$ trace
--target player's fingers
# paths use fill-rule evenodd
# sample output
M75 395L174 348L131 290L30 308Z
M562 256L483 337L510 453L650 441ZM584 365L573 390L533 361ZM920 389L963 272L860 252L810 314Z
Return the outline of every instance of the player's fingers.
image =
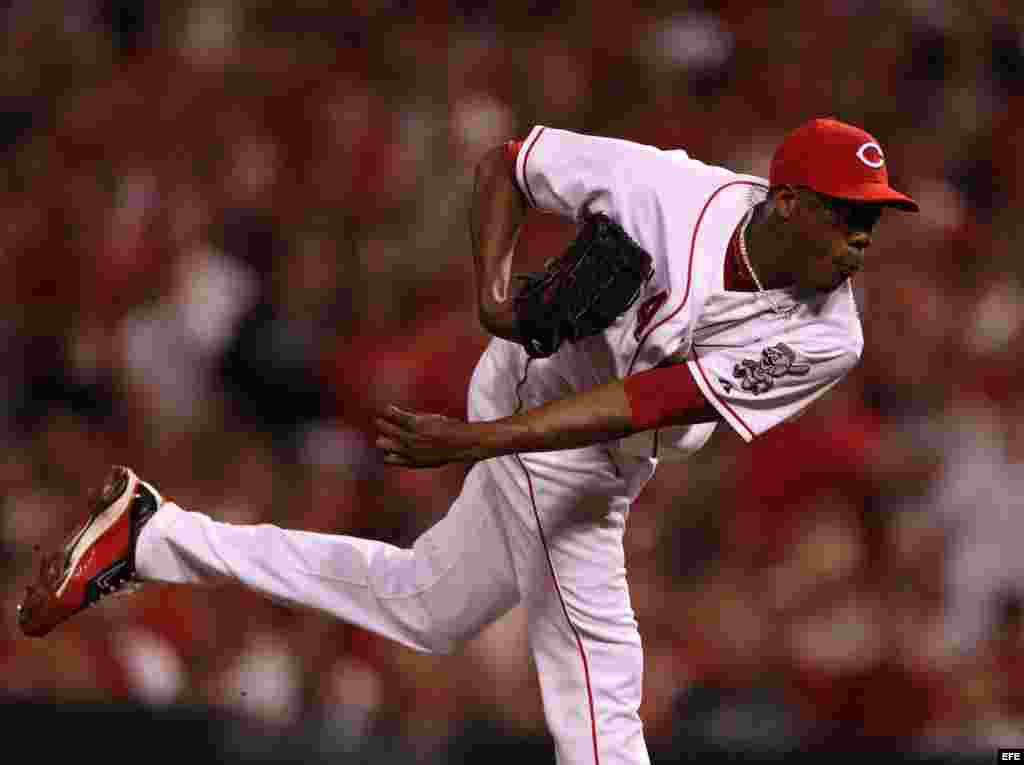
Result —
M381 414L382 417L396 424L408 426L412 426L416 420L417 416L415 413L401 408L395 405L388 405Z
M387 454L394 454L405 455L407 452L407 446L403 443L397 440L387 437L378 437L375 442L376 447Z
M406 429L400 425L397 425L379 416L375 421L375 426L380 433L393 439L404 443L408 443L409 438L412 434Z
M388 409L377 411L375 418L375 425L379 428L381 427L381 423L388 423L392 425L400 425L401 421L397 419L397 415Z
M396 453L385 453L383 460L384 464L413 468L434 468L444 463L434 459L417 458Z

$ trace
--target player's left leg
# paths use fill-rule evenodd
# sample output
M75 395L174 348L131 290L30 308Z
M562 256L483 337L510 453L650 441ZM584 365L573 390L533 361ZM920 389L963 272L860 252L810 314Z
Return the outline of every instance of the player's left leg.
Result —
M628 593L622 541L625 520L622 512L613 511L600 523L567 528L563 532L541 537L548 570L536 577L524 599L527 609L531 648L537 667L547 721L554 735L559 765L641 765L649 762L639 711L642 692L643 658L641 641Z
M553 455L525 455L515 460L525 493L524 508L506 521L528 621L529 638L541 688L546 719L553 736L559 765L647 765L649 759L639 715L644 657L627 586L623 540L629 503L635 492L597 450Z

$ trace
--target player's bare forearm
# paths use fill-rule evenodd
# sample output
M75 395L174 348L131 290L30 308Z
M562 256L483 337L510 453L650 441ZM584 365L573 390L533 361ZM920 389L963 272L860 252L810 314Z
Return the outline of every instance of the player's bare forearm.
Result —
M512 296L510 290L512 256L519 231L527 211L526 201L515 182L504 148L499 146L488 152L477 165L470 220L480 322L491 334L513 341L518 339Z
M629 405L620 380L540 406L523 413L494 421L470 423L438 415L409 412L391 406L376 420L380 435L376 445L384 451L386 463L419 467L431 467L454 462L477 461L508 454L577 448L618 438L633 432Z
M385 463L415 467L432 467L454 462L471 462L509 454L573 449L618 439L636 432L623 381L615 380L580 393L548 403L520 414L493 421L471 423L439 415L410 412L391 406L376 420L380 435L376 443L384 453ZM703 407L695 407L689 411L676 413L670 424L685 424L712 420L715 416Z

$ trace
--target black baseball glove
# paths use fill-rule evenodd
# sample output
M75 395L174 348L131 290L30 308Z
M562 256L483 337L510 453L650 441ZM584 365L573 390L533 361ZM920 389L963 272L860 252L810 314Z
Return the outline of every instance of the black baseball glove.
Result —
M653 259L618 224L601 212L586 217L578 234L562 255L549 262L543 272L521 275L516 278L522 282L514 300L518 328L522 343L531 357L541 358L553 355L564 341L574 342L602 331L608 327L632 305L653 273Z

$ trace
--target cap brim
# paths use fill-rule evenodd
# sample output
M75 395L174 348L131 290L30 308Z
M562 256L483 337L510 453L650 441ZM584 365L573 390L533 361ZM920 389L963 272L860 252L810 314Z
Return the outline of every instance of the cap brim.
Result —
M912 198L897 191L886 185L876 184L865 184L857 187L849 188L831 193L823 191L822 192L839 198L862 202L875 203L911 212L919 212L919 206Z

